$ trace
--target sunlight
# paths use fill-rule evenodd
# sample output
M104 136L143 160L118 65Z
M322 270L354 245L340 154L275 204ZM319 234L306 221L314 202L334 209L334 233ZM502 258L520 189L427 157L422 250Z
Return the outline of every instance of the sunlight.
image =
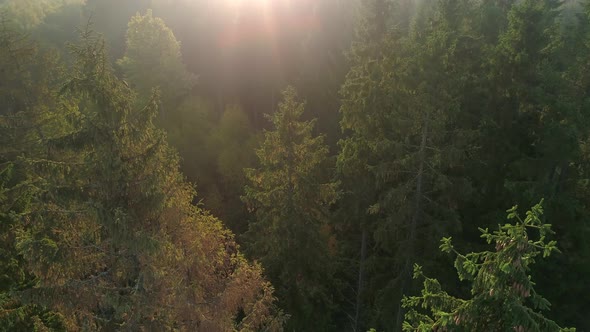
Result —
M276 18L272 10L271 2L277 3L277 0L224 0L228 8L226 8L228 14L233 16L233 23L223 32L221 41L224 46L232 48L240 44L244 45L246 44L255 45L261 42L267 43L269 42L273 43L275 39L276 29Z
M590 113L590 0L0 0L0 332L41 330L324 331L577 331L590 331L590 281Z
M226 3L232 7L242 7L246 5L255 6L262 6L264 7L269 5L273 0L224 0Z

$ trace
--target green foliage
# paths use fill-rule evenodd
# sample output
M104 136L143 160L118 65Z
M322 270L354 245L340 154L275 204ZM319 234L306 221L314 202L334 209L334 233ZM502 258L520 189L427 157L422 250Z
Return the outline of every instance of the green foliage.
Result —
M465 101L462 95L471 82L470 68L477 60L478 39L473 30L472 16L473 6L469 1L438 1L432 4L423 4L409 30L397 29L372 29L383 36L364 37L361 46L353 45L354 64L341 91L343 98L341 127L348 136L340 142L341 150L338 161L342 175L350 179L350 190L361 205L358 209L371 216L359 217L367 220L364 227L369 227L376 249L370 255L373 285L366 292L374 307L385 309L371 317L377 327L393 330L401 324L401 308L397 308L397 299L401 299L401 293L411 289L411 261L426 260L436 254L436 248L429 244L444 231L453 231L459 228L459 220L456 208L470 191L470 182L459 173L471 148L470 141L475 133L461 118L460 111ZM357 182L361 182L362 190L358 191ZM351 222L359 222L356 216ZM397 320L392 312L398 313Z
M153 88L158 87L161 91L164 105L169 107L170 103L187 94L195 83L195 77L186 70L180 51L180 44L176 39L171 29L167 27L162 19L152 16L152 11L148 9L145 15L136 14L129 22L126 38L126 49L124 57L117 61L127 79L139 93L143 100L148 98Z
M455 267L460 280L471 282L471 299L460 299L446 293L436 279L425 277L419 264L414 266L414 278L424 278L421 296L404 297L403 306L411 309L406 314L406 320L403 326L403 331L506 331L510 330L521 331L575 331L575 329L563 329L558 327L556 323L544 317L540 312L549 310L549 302L536 292L530 275L531 267L537 256L548 257L552 252L557 251L556 241L546 239L552 233L551 226L542 221L542 201L528 210L524 219L519 216L516 206L508 210L508 220L513 220L512 224L500 225L497 231L490 232L486 229L480 229L482 238L489 244L495 244L495 251L474 252L464 255L455 250L449 238L442 238L440 249L444 252L456 254Z
M411 278L415 262L438 279L425 278L435 312L413 307L425 330L437 320L458 331L455 312L468 302L483 308L477 330L503 330L496 315L503 309L539 313L549 301L555 324L588 329L589 294L590 237L590 4L576 0L352 0L290 1L288 6L203 0L0 0L0 231L0 330L184 330L278 330L285 317L276 311L272 286L260 276L262 267L244 260L232 235L203 206L222 218L229 228L240 235L252 257L260 259L278 291L281 305L292 314L289 330L400 330L404 314L400 298L422 286ZM482 248L479 229L493 228L508 204L533 205L539 197L547 197L543 213L553 224L562 255L551 255L539 265L531 261L555 250L555 243L539 237L541 230L510 210L514 222L484 236L493 243L520 236L524 223L537 253L520 262L529 271L518 274L514 266ZM276 90L293 81L307 101L305 110L290 88L271 122L272 129L262 134L259 114L274 112ZM90 15L106 41L89 34L68 53L63 42L74 40L83 15ZM435 243L444 234L441 250L454 253L453 244L475 254L459 255L457 269L464 282L456 282L452 265ZM336 197L330 153L337 154L337 177L343 194ZM502 300L485 293L484 283L502 290ZM30 31L41 47L15 31ZM494 275L480 276L484 265L494 270ZM467 301L468 287L481 292ZM199 86L187 69L200 74ZM519 277L516 289L507 276ZM452 285L446 294L439 284ZM352 30L357 9L361 16Z
M247 228L246 217L247 212L240 199L246 179L243 169L255 165L255 147L258 138L247 115L242 108L236 105L228 105L219 119L214 112L212 105L203 98L195 97L188 97L184 101L162 120L163 126L167 130L169 143L176 148L183 157L181 161L181 169L188 180L196 184L199 192L199 198L203 200L205 207L224 220L227 226L237 234L243 234Z
M2 106L0 113L0 304L0 330L12 331L37 329L63 331L65 329L63 316L39 304L26 304L14 293L34 288L37 283L36 277L28 270L26 261L17 248L18 232L23 222L30 222L31 211L45 181L34 174L34 166L43 164L41 158L45 158L47 154L46 141L62 134L65 129L62 114L53 110L62 111L67 102L58 97L56 91L58 87L56 83L62 76L61 67L53 53L41 51L14 27L13 23L3 16L0 19L0 70L3 74L3 81L0 87L0 102Z
M85 17L92 16L93 24L93 28L104 37L109 49L109 56L112 61L123 57L126 50L126 33L128 29L128 24L131 18L138 13L145 13L153 4L156 0L127 0L123 2L116 0L85 0L85 4L83 10Z
M292 317L287 326L297 330L328 329L331 302L328 290L332 277L329 248L328 208L336 199L336 183L329 182L324 171L328 161L327 157L328 149L324 144L322 136L312 137L313 121L301 121L305 104L298 101L294 88L286 88L278 111L267 117L272 121L273 129L264 133L264 140L257 152L260 168L245 170L248 181L243 198L249 210L255 213L255 220L250 223L247 237L250 241L249 249L253 256L260 259L272 281L276 285L282 306Z
M477 185L466 219L479 220L479 226L490 228L503 213L498 207L510 204L532 205L538 197L547 197L546 214L549 220L560 220L555 225L564 255L550 258L545 264L535 267L539 286L551 301L559 304L553 310L560 325L570 321L582 327L586 319L579 315L578 306L588 307L589 303L580 299L574 308L569 306L570 301L564 299L586 292L578 281L586 274L580 266L588 266L587 255L577 256L587 250L584 238L588 236L587 222L588 211L584 191L578 184L583 175L577 171L584 162L581 158L581 145L588 133L588 123L584 115L586 104L580 101L585 99L586 91L578 95L578 75L585 70L571 53L584 53L575 41L578 37L575 29L567 29L560 17L560 1L519 1L504 10L507 24L499 30L497 40L487 47L483 57L486 61L480 70L487 79L480 81L481 97L473 102L473 113L481 133L474 142L478 149L474 156L474 163L465 169ZM553 278L561 279L567 287L551 286ZM473 236L477 233L472 225Z
M20 110L30 122L22 131L27 140L21 141L19 136L6 136L17 148L30 148L16 155L1 151L8 175L13 164L19 166L17 175L24 180L16 185L15 195L2 197L0 203L14 221L8 232L2 233L10 260L6 267L14 276L8 292L2 291L2 326L17 328L51 328L72 330L165 329L169 328L248 331L258 329L280 330L284 317L275 310L273 288L262 278L260 265L249 264L240 253L231 233L223 228L220 221L192 204L195 192L178 171L178 156L167 144L165 133L153 124L158 109L157 94L153 95L143 108L136 108L136 95L114 73L107 60L103 41L87 28L83 31L81 43L70 46L76 61L60 91L51 90L43 94L50 86L44 86L34 95L38 98L52 96L60 101L28 99L26 94ZM8 132L15 131L19 122L10 122L11 117L6 116ZM19 79L30 85L25 75ZM54 106L50 113L45 107ZM27 74L19 67L20 75Z

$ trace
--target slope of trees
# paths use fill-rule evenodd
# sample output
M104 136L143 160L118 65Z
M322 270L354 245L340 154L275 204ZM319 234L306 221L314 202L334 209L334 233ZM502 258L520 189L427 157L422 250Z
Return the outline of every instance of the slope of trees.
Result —
M16 284L11 293L15 301L43 306L59 314L67 329L165 329L174 327L186 330L250 330L264 327L275 330L280 328L281 318L274 313L272 287L262 278L260 266L247 264L230 234L217 219L191 204L194 192L178 171L178 159L175 152L167 146L165 133L154 126L153 120L157 112L157 93L141 108L135 109L134 93L114 75L104 53L104 42L88 31L83 34L81 43L71 47L77 61L58 95L60 99L53 109L37 108L25 100L20 111L32 113L26 118L44 117L40 125L31 124L28 137L40 144L39 150L27 149L29 153L20 170L26 179L16 187L30 187L29 204L24 211L6 211L16 221L8 236L13 238L13 249L22 260L23 274L34 276L25 289ZM44 106L52 106L46 100Z

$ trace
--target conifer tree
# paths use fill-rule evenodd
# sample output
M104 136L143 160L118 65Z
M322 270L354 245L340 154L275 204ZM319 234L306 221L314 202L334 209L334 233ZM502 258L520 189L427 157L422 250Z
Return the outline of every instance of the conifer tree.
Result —
M341 127L346 136L339 143L340 149L337 162L338 177L342 183L343 194L339 202L338 214L334 221L343 245L341 255L346 258L341 268L353 285L353 291L344 294L353 305L347 310L349 316L353 317L351 324L353 330L358 330L365 319L366 306L370 306L365 291L368 251L373 245L372 228L376 218L366 213L368 208L376 200L375 179L368 165L374 162L370 150L370 138L377 133L372 114L384 109L382 105L384 91L380 87L381 74L378 62L382 59L384 50L393 48L380 47L390 37L388 28L391 24L390 1L372 0L361 2L361 16L355 28L355 37L348 55L350 68L340 92L341 96ZM354 264L354 268L350 268L350 258Z
M538 284L551 302L556 304L552 310L554 316L559 323L576 325L580 330L587 330L590 325L584 313L590 310L590 300L586 297L571 301L576 295L590 292L588 283L581 282L590 271L590 246L586 240L590 234L590 230L587 226L590 222L590 197L588 152L590 129L590 119L587 115L590 104L588 102L588 53L590 55L588 3L584 4L585 10L581 12L576 23L571 17L564 16L564 10L583 3L563 2L560 8L560 14L558 18L557 35L553 38L555 46L551 61L553 74L545 79L553 83L549 86L554 95L548 98L551 102L542 116L543 138L544 143L540 145L541 155L552 161L545 166L546 172L542 173L540 190L545 190L544 196L551 197L546 209L549 218L559 218L560 222L555 224L556 234L564 254L553 258L545 264L536 267ZM554 277L563 281L557 285L553 285Z
M62 107L64 101L57 96L58 81L62 76L61 67L54 53L41 50L14 26L3 11L0 15L0 71L3 77L0 86L0 183L0 330L12 331L29 330L64 329L62 315L37 303L27 304L14 294L34 287L37 283L35 275L28 270L26 262L19 253L17 246L20 224L28 219L36 195L38 195L44 180L33 175L35 170L32 166L37 165L51 153L47 148L47 140L60 135L64 125Z
M20 216L16 234L15 248L26 263L27 272L35 276L36 284L15 294L23 303L43 305L61 314L68 330L125 329L237 330L246 331L261 328L280 331L283 318L274 311L272 287L262 278L260 266L249 264L240 253L231 233L223 228L219 220L192 204L195 192L178 171L178 156L167 144L164 132L152 124L157 111L157 95L153 96L144 108L135 109L135 94L115 76L106 58L103 42L86 28L80 45L71 46L77 61L70 77L62 89L61 96L70 102L71 113L66 116L65 134L49 139L46 146L53 152L45 159L36 161L38 172L28 176L43 180L38 186L29 213Z
M247 238L251 240L249 249L254 257L259 258L277 290L281 305L292 317L288 323L288 328L299 331L306 330L324 330L329 328L331 299L328 291L332 277L329 247L329 208L336 198L336 184L329 181L325 172L328 151L322 136L312 137L314 121L301 121L305 104L298 101L294 88L290 87L283 92L283 99L277 112L267 117L272 121L273 129L264 133L264 140L257 152L260 168L245 170L249 182L245 190L244 200L249 210L255 212L255 219L250 223Z
M562 329L554 322L544 317L541 312L549 309L550 303L535 291L533 282L530 275L531 266L539 255L546 257L557 250L556 241L547 240L547 236L552 233L551 226L541 220L543 211L541 202L530 209L523 220L518 214L516 206L508 210L508 220L514 220L513 224L505 224L492 233L485 229L480 229L483 237L488 244L495 244L495 251L474 252L464 255L456 251L451 243L451 238L443 238L440 247L443 252L454 253L457 257L454 264L460 279L471 282L471 298L467 299L456 298L442 290L440 283L436 279L425 277L419 264L414 267L414 277L424 279L421 295L404 298L404 306L412 308L406 315L403 331L509 331L575 331L575 329ZM419 307L427 309L425 314Z
M374 216L369 228L377 249L370 256L369 262L373 275L369 276L371 287L366 295L372 299L374 306L384 311L374 316L372 325L389 330L400 329L403 315L400 303L402 293L411 289L411 268L414 261L432 257L437 252L429 244L433 236L441 235L442 230L454 230L460 225L456 208L470 188L468 181L460 174L472 134L468 125L460 122L460 111L464 102L461 97L462 89L469 84L468 72L475 59L465 58L477 48L470 19L473 8L469 1L438 1L433 4L424 4L407 35L394 29L383 41L385 52L353 69L343 87L342 128L350 131L350 136L342 141L342 151L339 157L343 171L354 169L361 170L372 185L367 188L371 193L362 198L367 206L358 210Z
M556 18L558 2L549 1L525 1L514 4L508 13L508 23L506 29L501 33L495 46L488 55L489 63L485 65L489 78L487 83L488 97L482 100L480 129L482 133L477 143L481 148L482 155L477 157L482 163L496 170L494 176L484 175L490 183L488 190L493 196L504 201L489 202L495 208L515 201L529 204L540 195L550 194L540 187L531 187L528 180L532 180L541 187L547 186L540 179L553 177L542 173L551 172L552 165L540 165L547 163L552 164L561 158L559 154L571 154L571 142L567 142L568 128L558 125L559 118L568 117L569 107L566 100L560 101L560 79L552 61L558 47ZM557 149L549 141L561 141L563 145ZM511 194L507 195L500 194L503 189L508 187ZM551 139L547 136L551 130Z
M475 156L476 163L467 170L479 189L473 195L471 212L467 213L466 218L480 220L482 226L491 226L503 212L497 208L509 204L530 205L539 197L547 197L546 214L550 220L559 220L555 227L565 255L551 258L545 265L535 267L539 275L537 279L547 297L554 302L588 290L577 282L585 273L560 273L570 269L563 266L588 266L588 261L577 254L588 250L586 244L588 212L583 186L580 181L584 176L582 172L581 145L588 133L588 122L584 115L586 90L577 83L585 67L569 56L570 49L582 50L581 44L573 44L560 26L560 1L516 1L508 11L506 28L500 33L495 46L491 48L483 69L488 78L484 88L488 91L480 100L479 134L476 144L481 148ZM566 305L555 307L560 322L570 321L577 313ZM549 286L553 277L558 275L561 280L569 279L568 287ZM578 315L576 322L586 320ZM585 271L579 268L571 268L572 271Z

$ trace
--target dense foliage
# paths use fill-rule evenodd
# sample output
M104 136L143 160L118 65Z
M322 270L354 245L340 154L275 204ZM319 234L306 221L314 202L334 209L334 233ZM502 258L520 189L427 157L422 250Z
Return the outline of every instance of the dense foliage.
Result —
M558 331L562 325L589 330L590 283L590 157L590 2L584 0L153 0L0 0L0 330L20 330L357 331L447 331ZM522 220L513 208L508 213L512 222L491 233L510 205L534 206Z
M7 202L6 217L14 224L6 230L8 250L13 251L14 277L8 280L15 285L7 290L4 311L6 328L16 328L17 324L34 324L36 328L51 327L56 319L35 306L47 308L60 318L60 322L67 330L88 329L164 329L168 328L216 330L236 329L245 331L264 327L274 330L280 329L281 318L274 310L272 288L262 277L260 266L248 264L240 253L231 233L224 229L220 222L206 212L191 204L195 192L178 171L178 158L166 141L165 133L153 125L157 109L157 93L141 109L134 108L135 94L119 79L115 77L105 56L103 41L87 30L82 34L82 42L71 47L76 62L60 88L47 96L59 99L50 104L49 100L39 104L25 96L7 118L41 119L25 127L9 126L22 132L34 147L20 146L15 137L13 147L27 148L11 159L9 150L2 156L7 159L5 172L19 174L21 178L3 197ZM8 50L18 49L7 36ZM29 307L12 309L20 303ZM20 309L13 319L8 314ZM19 97L9 91L7 97Z

